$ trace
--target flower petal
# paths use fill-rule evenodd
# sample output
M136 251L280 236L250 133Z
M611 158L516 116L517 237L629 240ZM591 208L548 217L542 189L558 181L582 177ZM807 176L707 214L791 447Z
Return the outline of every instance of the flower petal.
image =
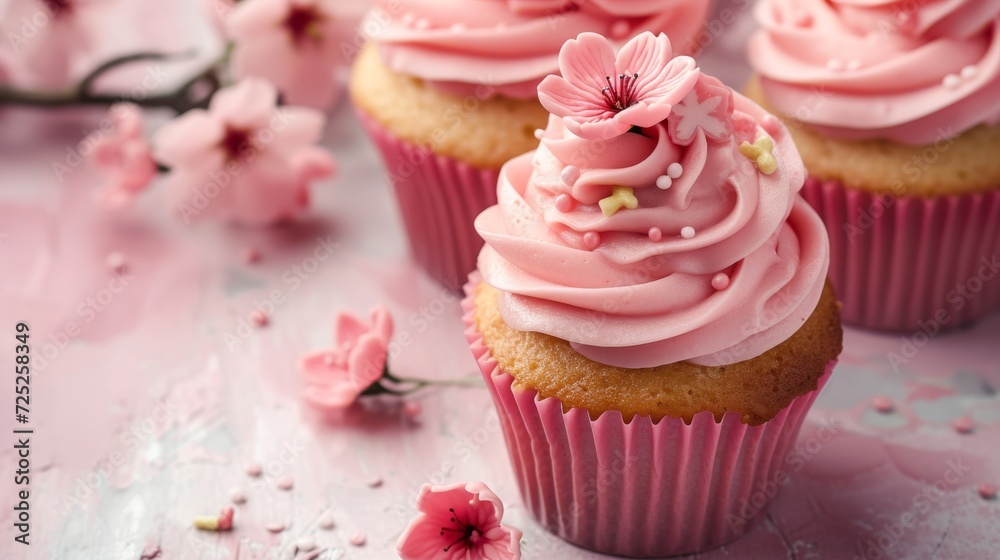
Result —
M372 331L378 335L379 339L387 345L391 339L393 332L393 319L386 306L380 305L371 311Z
M370 328L363 320L354 314L348 311L340 311L335 318L335 347L342 348L355 345L363 334L368 332Z
M358 342L350 351L348 357L348 372L352 382L363 390L379 380L383 374L387 356L387 346L380 340L378 335L374 333L367 333L362 335Z
M256 78L245 78L235 85L219 90L210 101L209 110L220 118L228 125L240 129L250 130L268 127L277 102L278 94L274 85L264 79Z
M204 159L222 139L224 131L222 123L217 117L202 109L194 109L162 125L153 136L152 141L155 159L168 166L191 167Z
M615 54L612 46L607 39L597 33L583 32L577 38L567 41L560 50L558 62L561 74L570 83L601 98L600 90L606 85L605 78L616 75Z
M318 385L326 384L341 378L348 379L345 356L337 349L309 353L299 360L299 369L307 384Z

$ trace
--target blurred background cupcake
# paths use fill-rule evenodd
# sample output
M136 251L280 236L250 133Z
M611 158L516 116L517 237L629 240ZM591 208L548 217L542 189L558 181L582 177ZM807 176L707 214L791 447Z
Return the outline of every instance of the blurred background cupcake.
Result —
M350 92L362 121L385 158L387 179L394 187L416 261L433 277L454 290L460 290L482 245L472 226L476 214L495 202L498 172L504 162L537 146L536 130L545 127L547 114L536 99L536 87L543 77L557 71L557 56L562 43L583 31L597 31L620 43L644 30L666 32L681 51L692 48L706 18L710 0L592 0L584 3L565 0L510 0L414 1L381 0L360 29L372 39L358 56L351 75Z
M1000 2L937 0L918 2L823 0L761 0L755 10L761 29L749 41L749 59L757 74L748 86L748 95L786 120L810 175L802 192L826 222L831 242L831 278L843 303L843 320L858 326L891 330L924 330L930 336L943 327L969 323L1000 309L1000 68Z
M562 77L548 77L539 88L540 99L551 114L536 151L516 157L501 169L497 204L483 212L474 224L486 243L466 290L466 335L493 396L524 501L543 526L575 544L606 553L631 556L665 556L705 550L735 539L763 515L775 490L789 481L783 463L810 406L831 372L843 344L836 299L827 281L828 243L823 223L798 194L806 174L790 135L777 118L697 69L689 56L673 58L668 38L644 33L617 52L604 38L588 32L566 44L559 59ZM600 87L606 75L625 75L608 91Z

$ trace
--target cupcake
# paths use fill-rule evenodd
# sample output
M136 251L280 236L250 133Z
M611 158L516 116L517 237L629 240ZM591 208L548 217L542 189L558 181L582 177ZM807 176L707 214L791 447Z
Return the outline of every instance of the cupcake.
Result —
M474 223L485 242L464 298L466 335L497 406L518 483L527 506L542 525L573 544L606 553L640 557L682 554L713 548L737 537L762 516L777 488L789 482L785 459L808 410L835 365L842 341L836 298L827 282L828 242L822 222L798 194L806 174L791 137L778 119L700 70L689 56L674 57L667 36L643 33L615 52L612 42L586 32L562 47L559 76L547 77L538 88L541 102L551 113L536 151L512 159L499 173L498 204L485 210Z
M785 120L810 174L802 193L825 221L831 244L831 279L844 304L843 320L854 325L885 330L921 330L932 336L942 328L970 323L1000 309L1000 131L1000 3L933 0L922 2L860 2L844 0L760 1L755 10L761 28L749 41L749 59L756 73L746 91L750 97Z
M387 167L386 175L395 190L415 259L433 278L459 292L482 245L472 225L477 214L495 202L498 171L505 162L538 146L535 131L545 126L547 114L536 98L536 87L543 77L556 71L559 48L567 40L586 30L604 33L621 42L644 30L669 32L680 45L694 46L708 9L709 0L596 0L581 3L564 0L481 0L457 2L381 0L361 29L373 36L353 65L349 90L361 120L381 152Z

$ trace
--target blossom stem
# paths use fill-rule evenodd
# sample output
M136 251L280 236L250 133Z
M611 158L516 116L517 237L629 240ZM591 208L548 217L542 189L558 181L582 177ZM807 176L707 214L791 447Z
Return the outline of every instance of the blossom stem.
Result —
M206 108L213 93L221 87L221 81L217 73L218 60L173 91L156 95L106 94L92 92L92 87L96 80L114 68L143 60L164 60L191 57L195 52L187 51L180 53L165 53L147 52L130 54L115 58L101 64L91 71L75 86L64 90L46 91L30 91L0 86L0 105L17 105L39 107L59 107L79 105L109 106L119 102L130 102L143 107L152 108L170 108L179 114L194 108ZM200 85L204 88L204 92L197 91Z
M477 382L479 377L462 379L440 380L432 380L396 377L388 370L388 366L385 366L382 378L390 382L394 385L412 385L414 386L406 389L398 389L382 384L380 381L368 388L379 387L371 394L386 393L400 395L407 395L429 386L475 387L481 385ZM369 394L366 389L365 394Z

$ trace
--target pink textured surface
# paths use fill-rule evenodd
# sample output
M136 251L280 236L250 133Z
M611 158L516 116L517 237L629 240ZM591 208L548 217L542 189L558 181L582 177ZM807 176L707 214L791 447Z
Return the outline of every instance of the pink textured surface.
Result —
M432 277L456 292L460 291L468 275L476 266L476 260L483 243L473 226L476 215L497 202L496 186L499 170L479 169L453 159L434 154L430 149L413 145L395 136L358 109L359 120L379 150L386 168L388 180L395 192L399 209L406 227L414 259Z
M879 197L832 182L822 182L809 177L801 194L817 211L826 223L831 245L830 277L843 304L842 317L845 322L864 327L899 331L920 329L935 330L932 324L947 328L969 323L1000 310L1000 227L1000 189L984 194L930 198L912 197Z
M363 313L379 302L388 305L398 325L390 360L396 374L412 377L481 378L464 336L460 299L428 278L410 259L405 231L378 155L347 105L334 110L325 143L343 164L339 177L315 185L309 215L291 226L260 230L205 224L191 228L170 218L159 182L127 213L101 212L90 203L100 179L84 165L57 179L51 170L103 115L101 110L39 111L0 108L0 336L10 337L15 320L32 324L32 352L49 354L70 320L82 327L32 378L32 545L13 543L13 401L0 406L0 558L18 560L138 560L145 550L164 560L290 560L299 537L315 538L322 560L385 560L394 557L395 540L417 512L413 506L421 484L482 480L505 501L505 522L524 530L523 559L603 560L610 557L572 546L537 524L520 494L487 387L432 389L410 397L422 409L414 421L403 404L391 399L369 401L337 421L318 418L300 399L304 386L294 362L303 353L329 346L332 315L341 308ZM993 560L1000 545L1000 502L981 499L978 486L1000 480L1000 313L969 327L924 338L847 329L844 350L835 372L807 415L794 448L799 458L765 518L735 541L697 556L698 560L828 558ZM751 27L748 0L719 0L701 66L736 86L748 76L742 45ZM82 316L76 311L109 283L108 254L119 251L133 280L98 313ZM249 501L237 506L232 533L202 534L190 527L193 516L218 513L235 486L244 490ZM254 329L232 349L225 340L275 288L286 295L264 328ZM135 3L146 28L120 24L113 31L175 38L188 22L149 17L146 3ZM330 240L337 249L298 283L290 280L319 246L317 239ZM883 415L870 407L876 394L893 399L896 411ZM832 422L840 426L834 439L817 445L813 437ZM13 360L13 338L0 345L0 364L8 368ZM190 71L163 66L173 84L184 81ZM972 432L960 435L951 424L960 417L972 420ZM14 380L5 376L0 393L10 400ZM261 256L248 265L241 255L249 246ZM259 478L245 474L252 461L263 466ZM285 476L295 483L289 492L274 487ZM147 68L137 64L131 84L140 82ZM375 489L367 484L376 475L385 482ZM265 529L273 523L286 527L277 534ZM336 527L322 529L330 516Z
M541 525L576 545L605 553L635 557L678 555L712 549L739 537L766 513L779 479L787 479L786 457L812 404L832 372L835 362L830 364L815 390L796 399L769 422L752 427L740 422L737 414L728 414L718 423L709 411L696 414L689 425L679 418L665 418L654 424L649 417L637 417L627 424L619 412L606 412L593 421L586 410L575 408L564 413L562 402L555 398L539 399L537 391L514 388L514 378L498 365L475 326L475 308L471 291L480 281L473 275L463 305L467 339L496 405L522 498Z

